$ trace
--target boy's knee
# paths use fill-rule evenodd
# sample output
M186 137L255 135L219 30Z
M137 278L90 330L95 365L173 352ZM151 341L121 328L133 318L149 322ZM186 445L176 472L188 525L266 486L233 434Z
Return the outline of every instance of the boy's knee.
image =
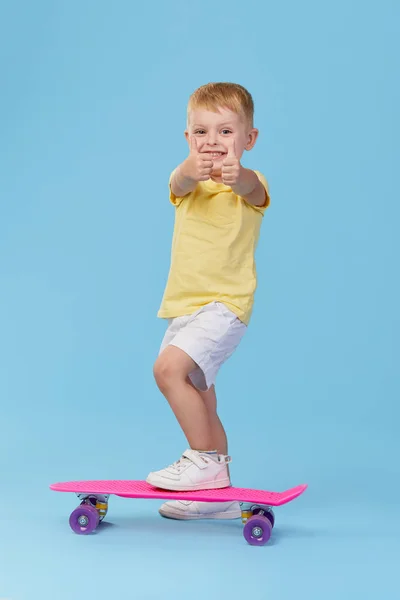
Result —
M166 391L180 379L184 380L186 378L186 374L182 370L180 365L170 359L170 357L161 355L156 361L153 368L153 373L158 386L161 391Z

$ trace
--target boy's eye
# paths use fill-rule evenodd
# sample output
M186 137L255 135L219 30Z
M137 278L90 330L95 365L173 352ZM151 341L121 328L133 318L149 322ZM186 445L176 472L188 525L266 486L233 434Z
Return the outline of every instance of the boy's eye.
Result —
M232 132L232 131L228 129L226 129L222 130L222 133L225 134L231 134Z
M198 134L204 134L205 132L204 130L200 129L197 130L193 133Z

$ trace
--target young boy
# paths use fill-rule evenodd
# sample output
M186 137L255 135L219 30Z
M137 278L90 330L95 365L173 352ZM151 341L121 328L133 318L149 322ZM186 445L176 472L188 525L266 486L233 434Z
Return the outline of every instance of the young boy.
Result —
M186 137L190 149L188 157L175 169L170 178L170 200L175 207L175 221L169 277L158 316L170 320L153 373L158 386L168 401L188 441L190 447L177 462L166 468L149 474L146 482L160 488L177 491L222 488L230 485L227 437L217 413L217 404L214 384L219 368L236 349L245 332L250 319L257 281L254 257L263 215L270 202L267 181L261 173L241 167L240 159L244 151L254 147L259 131L253 127L253 101L249 92L240 85L229 83L211 83L201 87L191 95L188 106ZM239 503L208 503L171 501L162 505L160 512L163 516L184 519L241 517Z

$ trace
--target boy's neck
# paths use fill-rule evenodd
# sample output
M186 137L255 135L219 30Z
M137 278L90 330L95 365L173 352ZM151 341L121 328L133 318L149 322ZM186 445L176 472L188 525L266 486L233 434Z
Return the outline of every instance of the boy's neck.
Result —
M222 173L220 172L216 172L218 173L213 173L211 176L211 180L215 182L216 183L222 183Z

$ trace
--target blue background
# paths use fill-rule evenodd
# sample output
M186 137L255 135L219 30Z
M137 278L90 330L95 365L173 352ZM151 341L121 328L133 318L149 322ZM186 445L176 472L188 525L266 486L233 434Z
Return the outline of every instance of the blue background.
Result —
M399 4L394 1L228 1L192 3L177 0L151 3L88 1L53 2L1 2L0 17L0 467L1 471L0 596L16 600L135 597L141 599L246 597L317 600L398 598L400 457L399 428L399 144ZM260 138L242 163L267 175L273 203L265 218L257 254L259 285L251 327L237 352L221 371L218 383L220 413L229 434L234 484L280 490L306 481L310 488L300 499L278 510L274 539L265 548L252 548L243 541L240 522L179 522L160 519L157 502L112 499L107 526L94 536L76 536L69 530L68 515L76 505L73 495L51 493L49 483L74 479L138 478L177 459L187 444L152 379L152 367L166 325L156 318L168 271L174 212L167 199L168 174L186 156L185 111L189 94L202 83L219 80L240 82L253 93Z

